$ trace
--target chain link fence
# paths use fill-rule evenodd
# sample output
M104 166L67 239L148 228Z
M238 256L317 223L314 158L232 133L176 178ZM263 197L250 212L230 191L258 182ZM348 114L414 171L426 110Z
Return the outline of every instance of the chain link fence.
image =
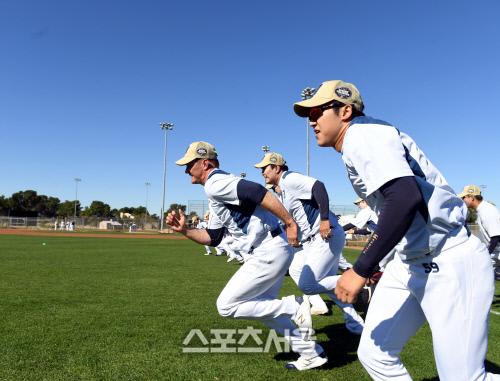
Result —
M80 230L108 230L131 231L150 231L159 230L159 223L158 219L152 218L150 216L134 218L113 219L98 217L55 218L33 217L24 217L0 216L0 228L20 228L29 229L52 230L62 230L69 231L77 229Z

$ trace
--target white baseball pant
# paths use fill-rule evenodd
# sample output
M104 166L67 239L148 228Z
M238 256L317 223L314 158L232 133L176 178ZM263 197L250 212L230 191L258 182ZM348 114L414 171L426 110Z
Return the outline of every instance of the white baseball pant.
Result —
M307 357L314 357L322 353L323 349L313 341L305 341L291 319L297 312L299 305L294 296L286 296L281 299L277 298L285 275L293 257L292 250L282 235L271 238L267 238L258 248L254 249L252 254L245 256L245 262L231 278L219 296L217 302L217 308L220 316L249 319L257 319L284 337L289 341L292 350ZM284 334L288 331L288 335Z
M402 262L398 255L388 264L371 300L358 350L358 357L372 379L397 381L412 380L400 359L399 355L405 344L427 320L432 332L434 354L440 381L455 381L500 380L500 376L485 372L484 363L487 347L488 318L494 290L494 281L488 254L485 246L475 237L471 236L464 242L441 252L437 255L424 257L409 263Z
M353 320L363 325L363 320L357 313L351 304L341 302L332 291L335 288L339 275L337 275L338 270L339 258L345 243L345 234L337 228L332 231L332 236L326 243L321 237L318 232L311 241L304 243L302 249L297 249L289 269L289 274L298 286L300 290L306 294L311 295L323 293L329 296L342 310L347 323Z

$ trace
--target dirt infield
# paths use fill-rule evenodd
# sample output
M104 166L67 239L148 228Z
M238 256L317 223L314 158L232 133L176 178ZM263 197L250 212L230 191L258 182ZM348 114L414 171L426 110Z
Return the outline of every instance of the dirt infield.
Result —
M0 229L0 235L10 235L33 236L58 237L82 237L105 238L147 239L186 239L184 236L175 234L161 233L156 234L138 233L97 233L83 232L49 231L26 229L14 229Z

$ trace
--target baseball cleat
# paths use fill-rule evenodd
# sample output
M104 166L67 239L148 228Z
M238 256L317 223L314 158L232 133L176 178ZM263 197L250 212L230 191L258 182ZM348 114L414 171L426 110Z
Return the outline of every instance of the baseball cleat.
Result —
M211 253L204 253L205 256L211 255Z
M301 355L296 361L287 363L285 366L288 370L293 371L301 371L320 367L328 362L328 358L324 352L323 352L317 356L311 358L307 358Z
M228 257L227 262L228 263L234 260L236 258L234 257Z

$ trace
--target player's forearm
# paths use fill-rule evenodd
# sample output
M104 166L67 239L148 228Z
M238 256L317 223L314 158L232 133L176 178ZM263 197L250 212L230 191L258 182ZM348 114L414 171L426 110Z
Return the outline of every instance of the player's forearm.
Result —
M413 177L403 177L392 181L384 185L380 189L384 196L385 200L376 230L369 240L353 267L354 271L358 274L366 278L370 276L379 263L405 235L423 202L423 200L417 185Z
M182 234L188 238L198 243L205 245L209 245L211 242L211 238L209 234L207 233L206 229L195 229L187 228L187 229L181 232L181 234Z
M325 221L329 219L329 199L328 194L324 185L321 181L317 180L314 184L312 188L312 196L313 200L315 200L319 207L321 221Z
M272 213L277 217L287 226L289 226L295 223L292 217L280 201L269 192L267 192L261 202L261 206L266 209Z

